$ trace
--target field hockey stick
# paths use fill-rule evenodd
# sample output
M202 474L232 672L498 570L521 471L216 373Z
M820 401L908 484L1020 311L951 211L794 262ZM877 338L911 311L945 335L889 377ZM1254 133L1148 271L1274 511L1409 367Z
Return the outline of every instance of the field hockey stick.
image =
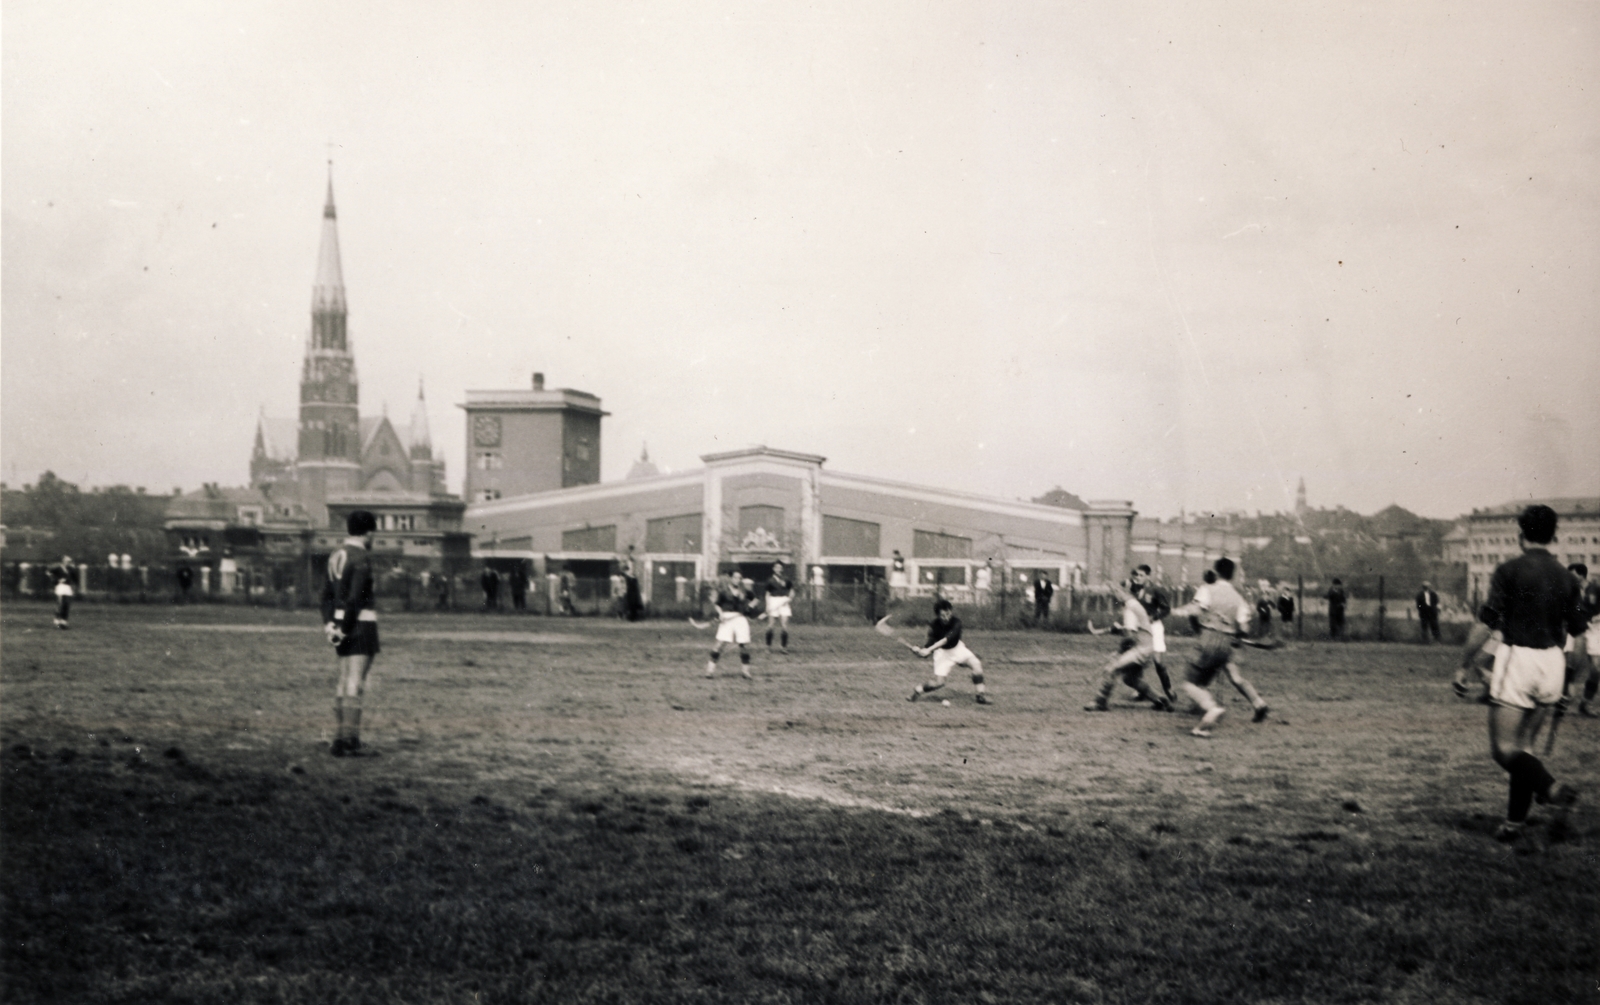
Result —
M1242 644L1248 647L1269 651L1277 650L1283 646L1282 640L1276 638L1263 641L1249 638L1239 637L1238 641Z
M874 630L880 634L893 639L920 656L920 651L916 646L899 637L888 623L888 615L875 623Z
M1543 752L1543 756L1547 757L1551 755L1555 742L1557 732L1565 713L1566 697L1556 704L1552 715L1546 736L1546 740Z
M1107 634L1111 632L1111 628L1098 629L1094 626L1092 620L1086 620L1087 629L1090 634L1097 636Z
M711 627L711 622L701 622L691 616L687 619L689 624L697 629L703 630Z

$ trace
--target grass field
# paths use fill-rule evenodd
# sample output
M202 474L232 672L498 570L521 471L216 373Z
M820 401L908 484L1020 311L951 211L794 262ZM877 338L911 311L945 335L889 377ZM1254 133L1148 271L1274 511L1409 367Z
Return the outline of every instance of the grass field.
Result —
M972 633L996 705L974 706L969 683L953 678L950 707L904 699L929 665L867 628L797 628L791 655L756 652L753 683L740 679L731 654L717 680L701 677L709 636L683 623L428 615L390 615L368 697L365 737L377 757L330 758L332 656L307 612L210 607L80 606L70 633L52 631L47 607L15 602L0 610L0 816L5 1002L1576 1002L1597 1000L1598 723L1568 717L1549 765L1585 796L1565 820L1542 813L1519 846L1490 839L1504 808L1505 775L1487 758L1483 708L1450 696L1453 647L1310 643L1243 658L1274 713L1258 725L1235 693L1214 739L1190 738L1191 716L1137 709L1119 692L1108 715L1082 713L1108 639L1034 632Z

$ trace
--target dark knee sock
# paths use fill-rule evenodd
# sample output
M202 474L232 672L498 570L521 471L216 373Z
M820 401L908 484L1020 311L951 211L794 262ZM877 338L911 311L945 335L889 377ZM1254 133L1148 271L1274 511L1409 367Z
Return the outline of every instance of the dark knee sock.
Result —
M774 636L774 632L772 629L768 629L765 636L765 642L769 648L772 644Z
M1156 662L1155 666L1155 670L1161 685L1164 692L1168 694L1172 694L1172 683L1168 672L1163 663Z
M786 630L781 631L781 644L786 649L789 641L789 636Z
M1518 752L1505 765L1510 777L1510 791L1508 803L1507 819L1514 822L1525 821L1535 795L1547 797L1554 780L1537 757L1527 752Z
M1597 690L1600 690L1600 676L1592 675L1586 680L1583 691L1583 697L1585 701L1591 700L1596 696Z

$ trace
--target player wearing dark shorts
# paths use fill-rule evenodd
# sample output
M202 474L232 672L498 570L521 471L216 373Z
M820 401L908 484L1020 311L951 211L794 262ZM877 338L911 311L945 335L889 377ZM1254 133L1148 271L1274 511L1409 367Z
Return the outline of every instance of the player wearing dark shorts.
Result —
M348 538L329 557L321 607L325 633L335 648L339 666L335 705L336 735L329 752L340 758L361 751L360 729L365 682L379 647L372 564L370 548L377 521L372 513L358 509L347 517Z
M1231 584L1236 564L1225 557L1213 563L1217 581L1200 587L1191 602L1176 610L1175 614L1197 618L1200 626L1199 649L1189 664L1183 689L1204 711L1201 721L1191 732L1198 737L1209 737L1211 728L1226 712L1207 689L1219 672L1225 672L1231 682L1250 702L1254 710L1253 721L1260 722L1266 718L1269 708L1254 687L1239 672L1235 655L1240 637L1248 634L1251 617L1251 606Z
M1510 775L1507 817L1495 837L1509 843L1520 837L1533 801L1568 806L1577 799L1577 791L1566 785L1558 787L1540 759L1531 752L1535 736L1565 693L1567 667L1563 651L1568 633L1581 634L1587 629L1579 581L1547 550L1556 533L1558 516L1548 505L1531 505L1518 517L1520 555L1499 565L1491 576L1488 597L1480 612L1480 621L1503 634L1490 681L1488 724L1492 758Z

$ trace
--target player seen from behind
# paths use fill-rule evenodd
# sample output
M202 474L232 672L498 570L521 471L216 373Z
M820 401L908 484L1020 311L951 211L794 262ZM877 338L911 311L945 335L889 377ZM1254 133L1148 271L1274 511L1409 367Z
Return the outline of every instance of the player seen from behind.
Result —
M1183 689L1204 711L1201 721L1191 732L1198 737L1210 737L1210 729L1226 711L1207 690L1219 671L1226 673L1230 681L1250 702L1254 710L1253 721L1260 722L1266 718L1269 708L1256 690L1239 672L1235 656L1239 638L1248 635L1251 618L1251 606L1231 584L1236 564L1228 558L1220 558L1212 565L1218 580L1200 587L1191 602L1175 610L1175 614L1197 618L1200 626L1199 649L1189 664Z
M924 695L944 687L948 676L956 665L966 666L970 671L975 690L975 701L980 704L989 704L981 661L962 641L962 625L960 619L954 616L951 601L941 597L935 601L932 620L929 624L926 644L913 650L922 658L932 657L934 661L933 678L917 687L907 699L914 702Z
M1578 795L1570 786L1555 787L1555 780L1532 750L1535 736L1565 692L1567 667L1563 651L1567 633L1583 633L1587 628L1579 582L1548 550L1558 525L1557 513L1546 505L1531 505L1518 516L1520 556L1500 564L1491 576L1488 598L1480 611L1480 621L1503 634L1503 643L1496 652L1489 690L1488 726L1492 757L1509 775L1508 815L1495 836L1502 841L1515 841L1522 832L1533 801L1569 806Z
M713 601L718 613L715 648L711 651L705 674L707 678L714 677L724 645L729 642L738 644L742 675L747 679L753 679L749 666L751 658L749 653L750 629L748 618L758 603L749 591L747 583L740 572L734 570L719 587Z
M1112 585L1112 592L1123 604L1121 621L1116 630L1124 635L1122 650L1104 667L1099 693L1093 702L1085 707L1085 711L1098 712L1108 711L1109 698L1119 678L1136 692L1141 700L1149 701L1158 711L1171 711L1170 701L1154 692L1144 680L1143 673L1145 666L1154 659L1151 617L1140 600L1121 585Z
M336 735L329 752L338 758L358 754L362 748L360 733L364 687L379 646L371 552L371 544L377 520L369 511L355 510L347 518L347 539L329 556L321 609L325 632L339 659L335 701Z

